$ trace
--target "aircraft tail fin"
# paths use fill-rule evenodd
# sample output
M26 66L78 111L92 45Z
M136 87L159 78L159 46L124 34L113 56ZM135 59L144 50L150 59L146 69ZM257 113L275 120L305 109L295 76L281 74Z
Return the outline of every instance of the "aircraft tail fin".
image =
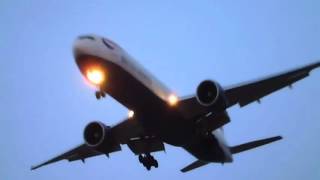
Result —
M230 148L230 150L232 154L236 154L241 152L249 150L265 145L282 139L282 137L280 136L276 136L274 137L268 138L260 140L250 142L235 146Z
M184 173L192 170L203 166L208 164L208 162L200 161L202 160L198 160L194 162L182 169L181 168L181 172L182 172Z

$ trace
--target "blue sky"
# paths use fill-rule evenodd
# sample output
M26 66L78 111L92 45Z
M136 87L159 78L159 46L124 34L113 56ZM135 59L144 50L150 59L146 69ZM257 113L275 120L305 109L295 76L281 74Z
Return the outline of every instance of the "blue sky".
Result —
M222 179L226 180L249 179L288 179L295 180L320 178L320 146L319 142L320 130L319 91L320 70L312 72L311 76L295 85L293 90L284 89L263 99L261 105L254 103L244 108L233 107L228 111L233 121L225 127L227 140L231 146L251 140L276 135L284 135L284 140L268 146L236 155L234 164L213 164L187 174L182 174L178 171L195 159L182 149L166 146L167 152L154 154L160 164L160 168L147 172L125 145L122 152L113 154L110 159L103 157L88 159L85 165L80 162L69 163L65 161L31 172L30 166L54 156L82 143L82 132L85 125L92 120L99 120L111 125L116 123L126 116L127 110L110 97L100 102L95 99L93 90L85 84L72 56L72 43L79 34L94 33L111 38L123 47L142 64L169 87L180 95L193 94L198 84L204 79L215 79L225 86L253 79L313 62L320 58L320 0L280 0L258 1L240 0L236 1L226 0L175 1L165 0L155 2L139 0L135 1L74 1L0 0L0 51L1 55L0 66L0 115L0 178L13 180L26 179L38 180L47 179L163 179Z

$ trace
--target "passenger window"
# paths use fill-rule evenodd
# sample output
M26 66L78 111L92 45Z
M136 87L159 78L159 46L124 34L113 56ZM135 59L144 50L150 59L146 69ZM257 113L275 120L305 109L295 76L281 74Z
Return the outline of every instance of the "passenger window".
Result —
M110 49L112 50L115 48L108 42L109 41L103 38L102 40L105 46L106 46Z
M95 40L94 37L90 36L86 36L88 35L84 36L79 36L79 39L86 39Z

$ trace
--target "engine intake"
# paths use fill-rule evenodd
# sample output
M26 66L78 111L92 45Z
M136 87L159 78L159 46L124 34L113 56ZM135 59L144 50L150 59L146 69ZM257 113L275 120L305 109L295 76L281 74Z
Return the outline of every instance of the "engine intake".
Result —
M121 146L120 145L113 136L111 131L111 127L104 124L101 122L95 121L90 123L85 127L83 137L84 135L85 144L90 147L91 147L97 151L108 154L112 152L113 152L121 150Z
M222 88L217 82L209 80L204 80L206 81L201 82L197 88L196 95L196 97L199 103L204 106L209 107L214 107L220 109L220 108L223 109L226 107L226 100L223 89Z
M206 80L202 82L201 82L198 87L197 90L197 99L199 103L205 106L209 106L213 104L215 102L219 95L219 89L218 85L214 82L210 80Z
M91 122L85 127L84 132L84 139L87 145L92 147L99 146L104 140L106 135L106 131L107 131L111 128L107 126L106 126L100 122Z

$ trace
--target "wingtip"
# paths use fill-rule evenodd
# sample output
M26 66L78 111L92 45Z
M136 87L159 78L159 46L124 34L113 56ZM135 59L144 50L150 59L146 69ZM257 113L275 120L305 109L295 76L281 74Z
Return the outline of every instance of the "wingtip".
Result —
M42 166L31 166L30 169L32 171L37 169Z
M182 173L186 173L190 171L192 171L185 168L184 168L179 171Z
M189 171L185 168L187 167L184 168L179 171L183 173L185 173Z
M320 61L317 61L311 65L312 67L312 69L319 68L320 66Z
M274 141L282 140L284 138L281 136L276 136L271 139Z

